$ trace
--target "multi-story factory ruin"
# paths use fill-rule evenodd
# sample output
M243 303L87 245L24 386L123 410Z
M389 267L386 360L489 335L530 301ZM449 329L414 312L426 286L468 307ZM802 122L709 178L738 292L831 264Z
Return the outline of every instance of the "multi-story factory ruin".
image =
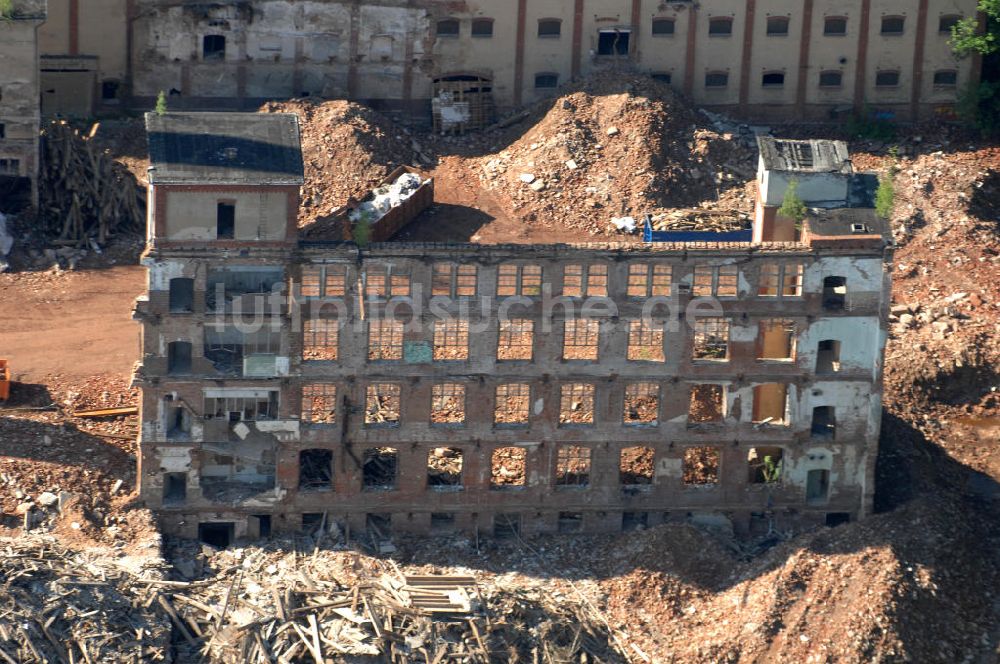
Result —
M141 388L140 485L143 501L158 512L165 531L225 544L236 538L334 523L351 531L495 534L620 530L677 520L702 520L753 533L849 520L871 512L881 409L881 360L886 333L891 247L883 224L869 207L871 176L853 173L843 143L762 140L759 206L753 228L725 236L703 233L658 236L647 242L559 245L482 245L299 239L296 226L299 187L303 178L296 117L289 115L167 113L147 116L152 163L149 188L148 295L138 299L135 315L142 323L143 355L134 379ZM790 176L812 208L801 224L775 213Z
M47 113L91 115L94 111L114 111L131 100L147 109L160 90L172 95L171 108L254 110L263 100L307 96L357 100L416 122L430 123L432 98L440 104L468 104L469 113L488 122L493 108L508 109L551 95L558 86L597 70L624 63L667 82L699 105L768 118L837 118L868 105L878 113L903 119L952 113L960 89L980 76L977 58L956 59L949 43L951 28L960 18L976 16L977 0L635 0L520 0L516 1L372 0L184 2L173 0L49 0L50 16L41 33L43 106Z

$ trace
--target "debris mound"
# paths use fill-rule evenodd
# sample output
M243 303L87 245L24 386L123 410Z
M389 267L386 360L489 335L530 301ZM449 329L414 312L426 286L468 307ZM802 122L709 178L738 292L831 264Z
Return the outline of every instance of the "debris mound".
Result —
M33 538L29 540L3 540L0 544L0 577L5 581L0 586L0 660L25 664L48 662L85 662L100 663L169 661L170 622L135 596L134 577L108 560L67 550L48 540Z
M382 115L362 105L341 100L323 102L301 99L282 102L268 102L260 108L260 112L281 113L294 113L299 116L305 172L305 183L301 190L301 204L299 212L299 227L304 226L346 204L350 198L362 199L396 167L413 164L418 155L408 131Z
M728 190L736 191L731 202L747 213L753 205L742 182L753 178L755 153L750 139L714 130L707 117L697 113L668 86L646 76L617 72L593 76L559 98L542 103L529 115L535 123L504 150L478 159L477 167L484 185L509 197L515 213L530 222L570 227L598 234L614 234L611 218L633 217L639 222L645 214L658 214L670 209L698 206L707 201L717 202Z
M90 239L102 245L117 231L141 231L145 223L145 192L133 174L93 140L100 125L94 124L86 136L64 121L53 121L42 130L39 194L40 227L58 243L86 247Z

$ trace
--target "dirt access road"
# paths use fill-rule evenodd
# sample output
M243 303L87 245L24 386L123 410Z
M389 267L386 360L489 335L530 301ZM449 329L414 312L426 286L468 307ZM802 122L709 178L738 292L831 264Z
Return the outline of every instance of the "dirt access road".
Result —
M0 356L10 360L14 379L19 382L51 384L56 376L72 382L101 374L127 375L139 355L139 327L131 318L130 313L135 297L143 292L145 285L145 269L136 264L98 269L86 269L70 272L22 272L0 275Z

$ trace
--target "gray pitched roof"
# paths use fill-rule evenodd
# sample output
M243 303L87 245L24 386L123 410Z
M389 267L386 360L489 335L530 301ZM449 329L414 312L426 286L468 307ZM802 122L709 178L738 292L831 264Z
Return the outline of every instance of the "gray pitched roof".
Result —
M765 168L769 170L819 173L826 172L850 174L853 170L847 145L845 141L825 140L803 140L781 139L769 136L759 136L757 140Z
M303 184L304 175L297 115L292 114L248 113L167 112L163 114L147 113L145 117L151 164L148 180L153 184L239 184L264 185Z

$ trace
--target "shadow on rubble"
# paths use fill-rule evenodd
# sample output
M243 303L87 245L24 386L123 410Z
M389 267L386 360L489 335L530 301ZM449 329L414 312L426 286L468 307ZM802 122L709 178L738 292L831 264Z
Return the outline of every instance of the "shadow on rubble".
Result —
M45 385L14 382L11 387L11 398L0 405L0 457L29 462L41 462L118 473L134 468L135 457L126 451L127 444L117 445L79 428L59 414Z
M974 188L969 207L969 213L984 220L993 220L994 224L991 230L1000 235L1000 171L990 170L982 181L982 186Z
M495 217L482 210L468 206L445 203L437 203L422 213L393 238L398 241L421 242L468 242L488 224L494 221Z

